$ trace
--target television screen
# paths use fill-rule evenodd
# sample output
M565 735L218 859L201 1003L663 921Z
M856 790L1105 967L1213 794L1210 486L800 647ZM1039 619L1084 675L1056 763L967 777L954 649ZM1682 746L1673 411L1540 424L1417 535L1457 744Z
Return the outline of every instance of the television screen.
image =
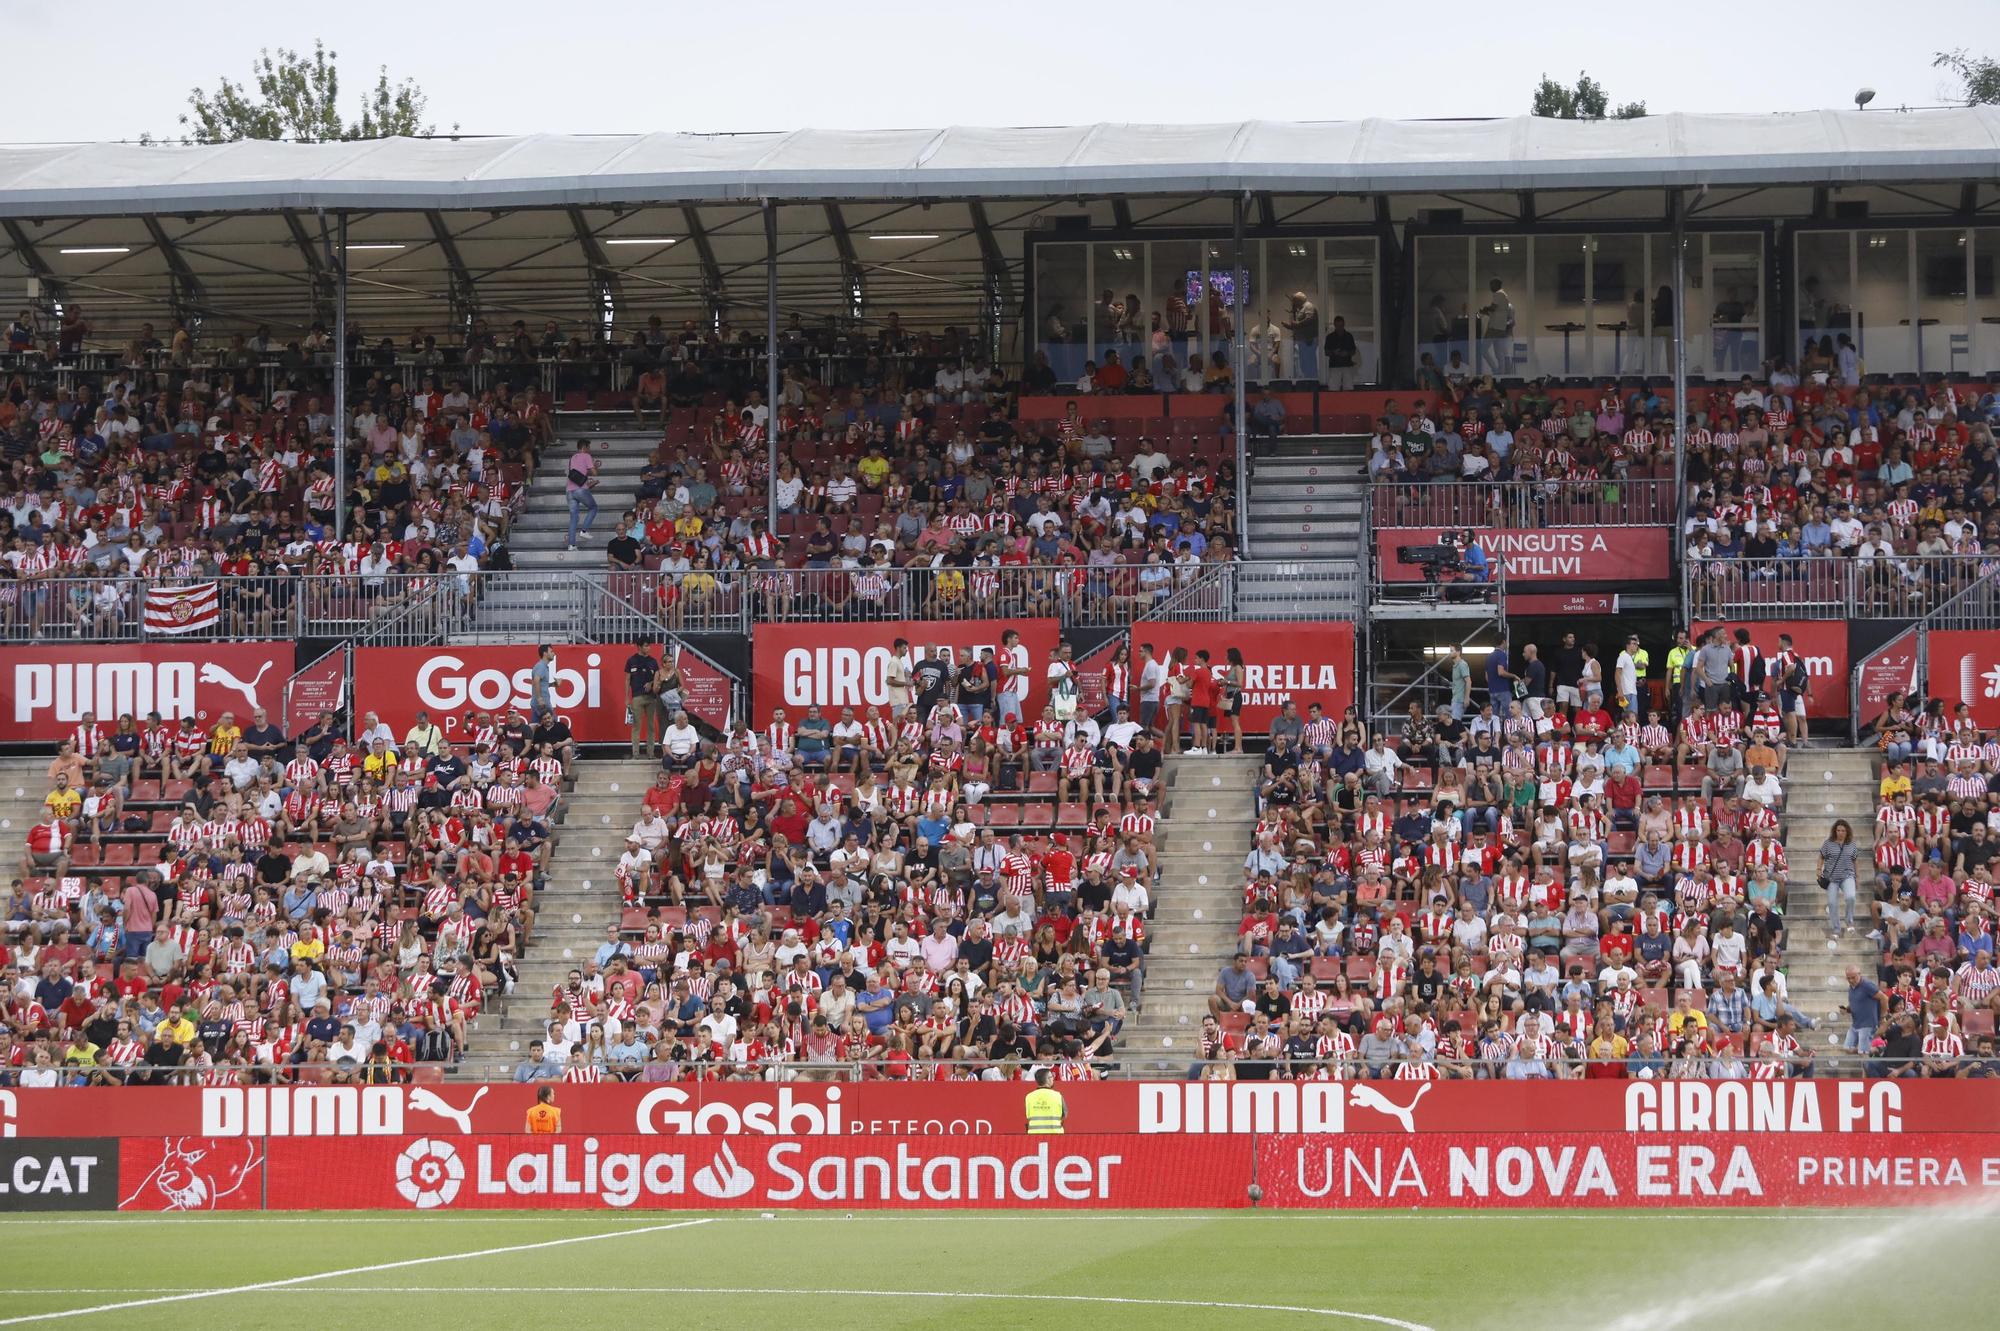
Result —
M1613 302L1621 308L1632 292L1626 287L1623 263L1598 259L1593 270L1596 302L1600 306ZM1583 305L1585 298L1585 264L1581 262L1559 264L1557 278L1557 297L1560 304Z
M1962 252L1935 256L1925 261L1925 298L1944 300L1963 300L1966 295L1966 265ZM1974 266L1974 284L1978 297L1990 297L1994 290L1992 255L1975 255Z
M1224 308L1230 308L1234 299L1234 275L1226 268L1211 270L1208 275L1208 281ZM1202 299L1202 273L1198 270L1192 270L1186 273L1185 295L1190 311L1197 310ZM1252 289L1246 272L1243 300L1247 309L1252 300Z

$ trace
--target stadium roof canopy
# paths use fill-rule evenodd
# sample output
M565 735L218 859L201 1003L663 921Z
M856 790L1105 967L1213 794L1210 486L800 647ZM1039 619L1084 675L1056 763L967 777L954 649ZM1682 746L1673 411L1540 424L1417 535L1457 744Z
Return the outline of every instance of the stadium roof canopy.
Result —
M871 311L967 309L996 275L1018 294L1023 233L1063 220L1103 231L1200 232L1229 225L1233 196L1253 194L1258 229L1386 228L1427 208L1459 208L1467 226L1519 231L1551 222L1665 221L1668 188L1709 186L1690 220L1717 225L1827 216L1827 195L1869 200L1874 214L1936 219L1942 226L2000 220L2000 107L1913 112L1841 111L1764 115L1669 114L1591 123L1536 119L1158 125L407 139L312 145L244 141L220 146L65 145L0 148L0 299L30 276L97 309L200 308L229 319L293 321L325 269L320 214L347 213L356 318L440 324L454 288L492 316L582 318L608 283L622 307L691 314L707 305L762 310L763 200L780 201L781 305L813 312L837 311L859 278Z

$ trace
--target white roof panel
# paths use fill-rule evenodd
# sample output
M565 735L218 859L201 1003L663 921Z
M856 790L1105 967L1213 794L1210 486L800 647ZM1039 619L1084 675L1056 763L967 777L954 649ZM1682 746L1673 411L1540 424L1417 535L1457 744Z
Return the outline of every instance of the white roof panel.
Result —
M1837 111L1767 115L1670 115L1589 123L1519 117L1479 121L1391 121L931 129L408 140L310 145L247 142L207 147L117 145L0 148L0 214L15 217L340 207L373 209L466 208L820 198L1013 197L1224 192L1245 189L1373 193L1736 184L1911 182L2000 176L2000 107L1913 112Z

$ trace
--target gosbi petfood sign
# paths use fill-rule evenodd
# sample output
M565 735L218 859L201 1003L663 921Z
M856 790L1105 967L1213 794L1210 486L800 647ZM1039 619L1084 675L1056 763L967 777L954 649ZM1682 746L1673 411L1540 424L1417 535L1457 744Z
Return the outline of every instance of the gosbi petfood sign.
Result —
M1025 716L1032 721L1047 700L1046 669L1060 637L1060 624L1054 619L997 619L952 621L889 620L861 623L757 624L753 638L753 711L755 725L767 724L774 709L782 707L793 724L813 705L829 720L837 720L842 709L851 707L860 719L872 705L888 716L891 671L896 639L906 640L912 665L934 650L955 668L989 648L998 661L1004 632L1014 630L1027 653L1028 687L1022 699Z
M511 709L530 715L536 644L357 649L354 654L354 711L357 718L374 711L397 736L407 732L421 709L454 741L463 740L466 721L478 710L501 716ZM635 650L630 644L557 644L552 703L580 743L630 743L624 663ZM729 679L689 652L679 657L685 685L683 695L691 716L718 728L729 722Z

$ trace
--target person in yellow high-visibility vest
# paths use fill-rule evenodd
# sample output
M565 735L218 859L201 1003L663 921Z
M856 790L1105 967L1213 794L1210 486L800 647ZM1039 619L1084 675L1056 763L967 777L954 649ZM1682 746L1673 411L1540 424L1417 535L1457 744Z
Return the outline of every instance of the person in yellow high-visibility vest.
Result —
M1067 1111L1063 1096L1053 1088L1053 1072L1047 1068L1038 1068L1035 1072L1036 1089L1028 1093L1025 1100L1026 1132L1033 1135L1063 1135Z

